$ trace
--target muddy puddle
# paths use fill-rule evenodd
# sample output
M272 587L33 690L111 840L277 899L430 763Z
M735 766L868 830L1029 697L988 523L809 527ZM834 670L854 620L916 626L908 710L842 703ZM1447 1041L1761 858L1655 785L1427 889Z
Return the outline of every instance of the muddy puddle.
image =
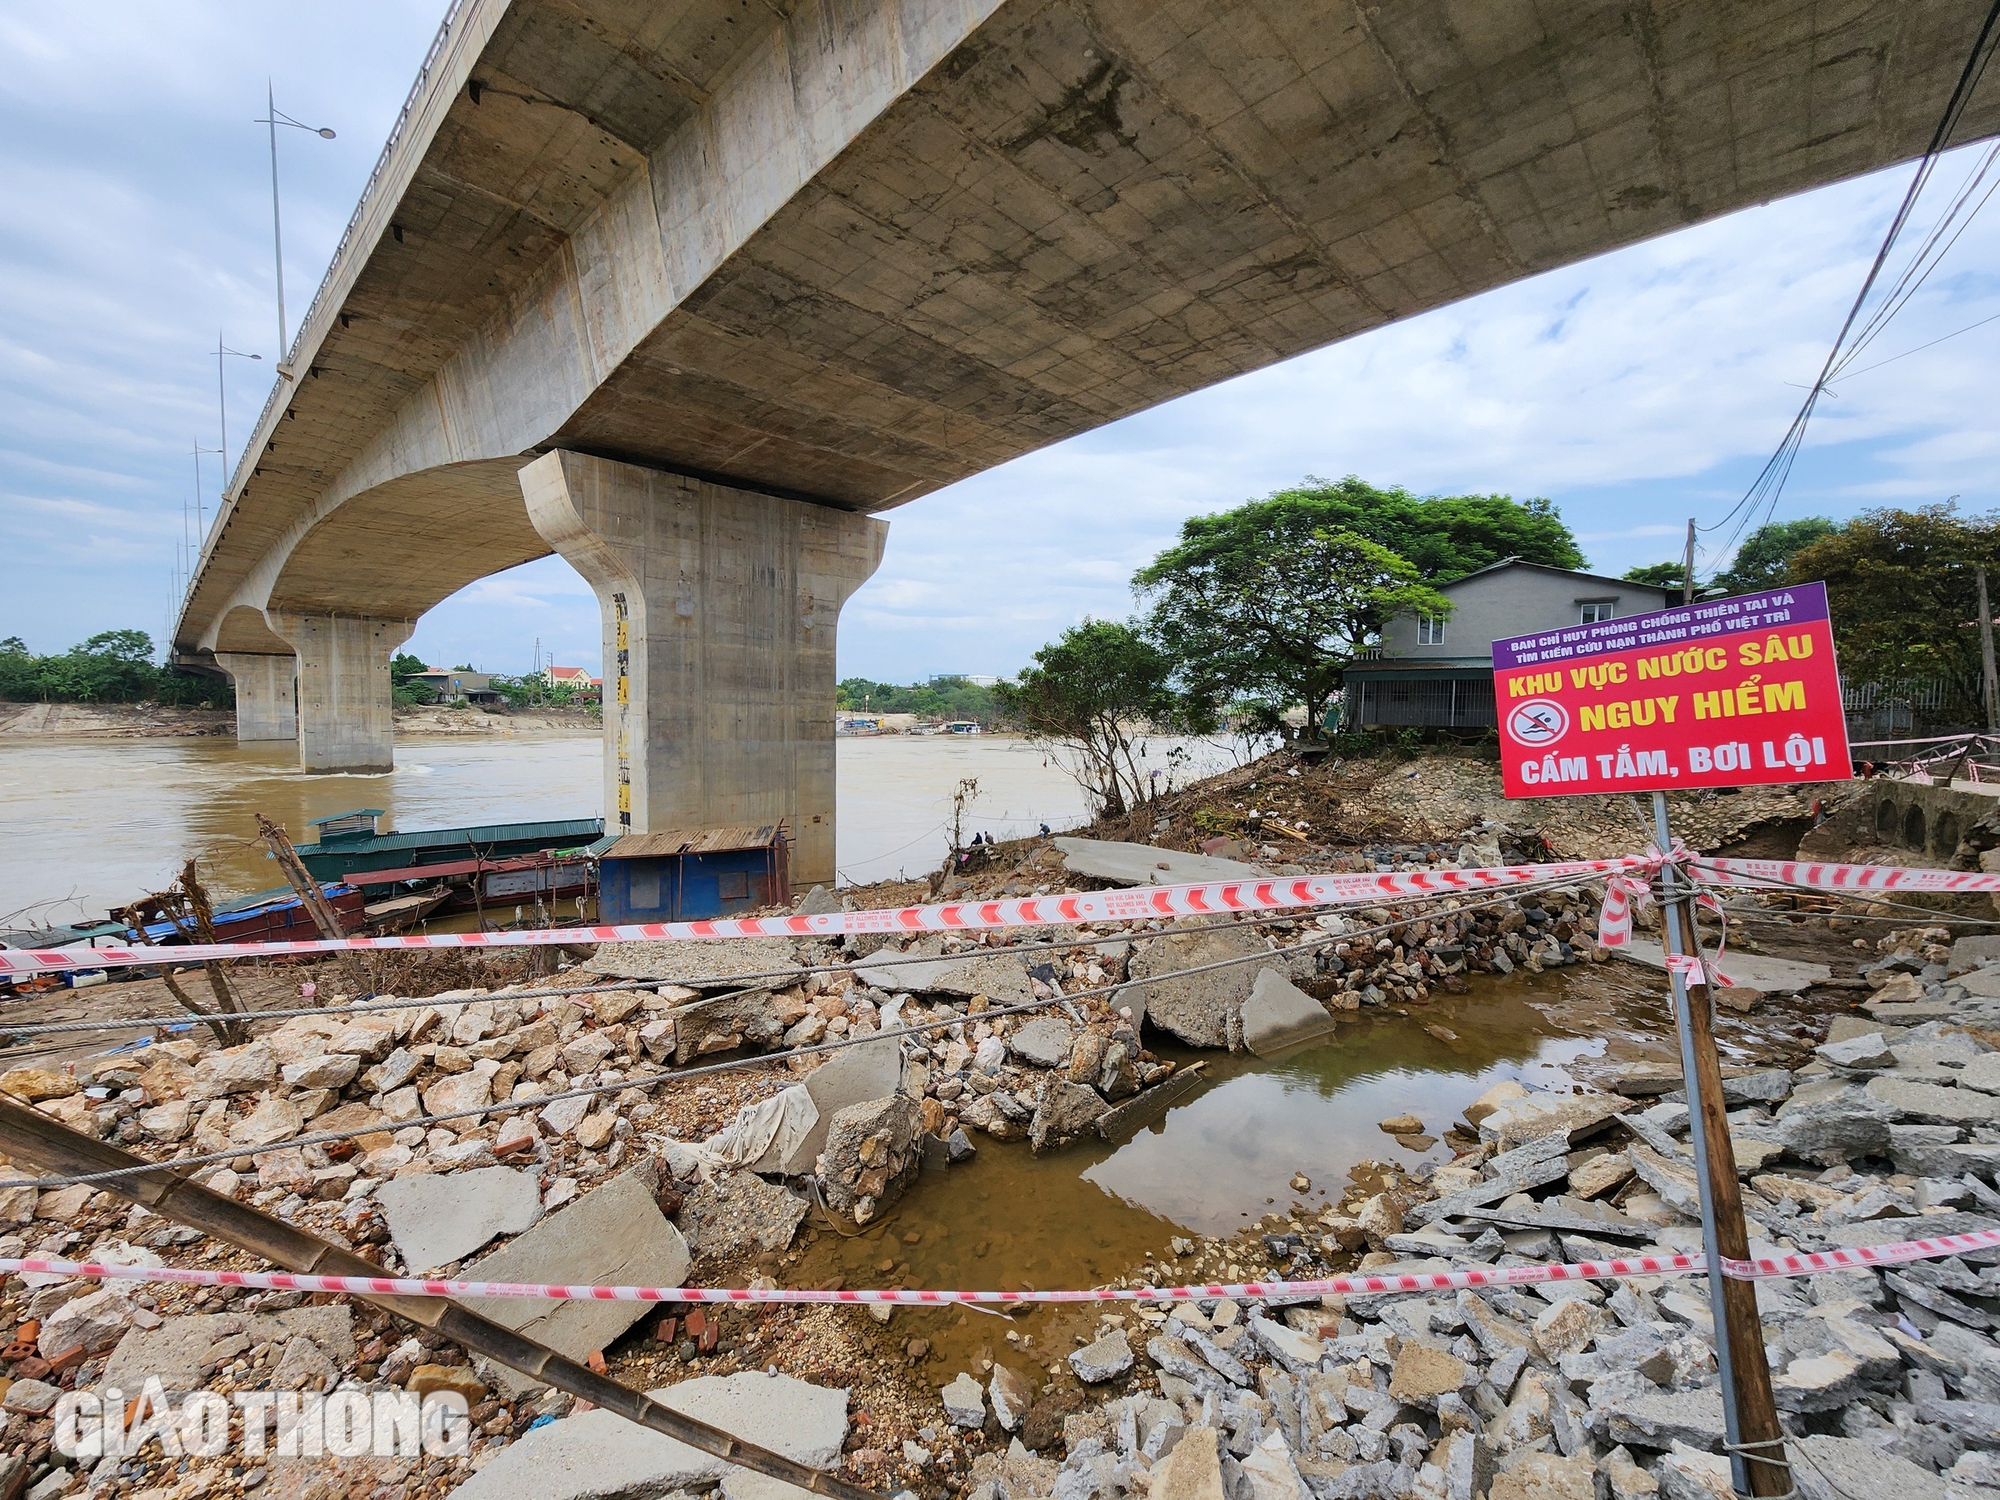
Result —
M1443 1144L1415 1153L1378 1129L1378 1121L1410 1112L1436 1137L1487 1087L1510 1077L1541 1089L1570 1086L1594 1063L1675 1056L1663 977L1627 963L1534 976L1475 976L1470 993L1402 1011L1368 1012L1325 1042L1270 1059L1212 1053L1164 1054L1206 1063L1205 1084L1127 1142L1074 1147L1038 1159L1023 1145L983 1141L974 1162L923 1177L884 1220L849 1238L822 1227L784 1275L791 1284L999 1289L1089 1287L1138 1270L1150 1254L1172 1264L1169 1241L1178 1234L1225 1235L1247 1229L1266 1213L1338 1203L1353 1169L1368 1160L1407 1165L1451 1155ZM925 1338L940 1379L999 1353L1020 1364L1018 1340L1032 1340L1031 1358L1046 1366L1062 1356L1093 1315L1077 1309L1045 1309L1005 1319L959 1308L901 1308L886 1333L898 1345ZM1288 1185L1302 1171L1313 1185L1302 1195Z

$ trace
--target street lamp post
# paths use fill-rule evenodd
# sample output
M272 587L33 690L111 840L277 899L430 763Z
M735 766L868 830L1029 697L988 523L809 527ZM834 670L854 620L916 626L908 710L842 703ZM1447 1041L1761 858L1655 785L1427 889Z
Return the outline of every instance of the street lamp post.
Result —
M273 197L274 250L276 274L277 308L279 336L277 357L277 370L281 377L289 378L290 373L285 363L289 351L284 299L278 172L275 129L280 124L302 129L328 140L336 138L336 131L327 127L311 127L276 110L272 86L267 79L267 116L255 123L265 123L269 129L270 154Z
M216 355L218 363L218 396L221 449L224 473L221 487L226 491L228 479L228 451L226 419L226 395L224 379L225 355L261 361L261 355L239 351L227 347L219 329Z

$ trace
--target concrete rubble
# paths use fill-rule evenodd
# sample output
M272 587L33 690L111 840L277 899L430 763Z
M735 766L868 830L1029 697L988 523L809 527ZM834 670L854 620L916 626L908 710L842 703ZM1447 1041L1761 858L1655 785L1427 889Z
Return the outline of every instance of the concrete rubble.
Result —
M1253 1500L1727 1500L1723 1413L1702 1277L1250 1302L1116 1305L1068 1358L1087 1393L1116 1380L1113 1397L1071 1407L1051 1448L984 1453L973 1464L974 1500L1120 1500L1127 1495ZM1933 929L1892 934L1889 952L1915 956L1914 984L1866 1002L1801 1069L1734 1070L1730 1131L1738 1141L1753 1256L1812 1251L2000 1227L2000 1135L1984 1085L1999 1079L2000 955L1985 969L1955 975ZM1394 1273L1700 1250L1686 1109L1673 1078L1645 1063L1601 1078L1605 1093L1537 1094L1511 1083L1474 1104L1447 1138L1460 1152L1447 1166L1428 1162L1371 1196L1292 1217L1289 1232L1262 1236L1273 1274L1299 1279L1337 1274L1361 1251L1360 1270ZM1895 1494L1962 1500L2000 1496L2000 1250L1757 1285L1768 1355L1800 1493L1818 1500ZM1221 1280L1244 1244L1220 1241L1211 1264L1173 1263L1177 1281ZM976 1383L964 1375L943 1393L947 1421L982 1421Z
M199 1180L399 1271L495 1280L681 1284L718 1266L775 1265L816 1206L857 1226L873 1225L919 1177L996 1144L1047 1151L1117 1133L1180 1095L1203 1068L1156 1055L1158 1040L1265 1053L1331 1034L1353 1013L1464 989L1467 975L1598 963L1591 897L1565 890L1478 907L1367 908L1170 934L1129 923L1004 936L1048 946L1001 953L975 935L608 946L572 978L632 977L638 988L567 996L457 990L408 1009L263 1023L250 1044L218 1051L199 1036L0 1079L70 1127L162 1158L226 1152ZM1456 1294L1120 1308L1051 1362L1081 1387L1059 1413L1008 1363L931 1380L912 1466L977 1433L996 1440L949 1488L980 1500L1369 1500L1646 1500L1717 1495L1721 1421L1701 1283L1684 1280ZM27 1434L32 1484L59 1474L43 1441L56 1394L164 1371L176 1388L460 1389L480 1433L471 1462L415 1475L464 1495L634 1496L720 1490L724 1500L781 1500L748 1477L354 1306L306 1306L297 1294L205 1294L171 1303L146 1288L14 1284L7 1444ZM1805 1068L1731 1070L1730 1117L1758 1247L1810 1249L2000 1224L2000 961L1958 976L1928 930L1863 967L1881 987L1860 1015L1842 1018ZM1262 1238L1271 1274L1322 1275L1351 1267L1501 1265L1697 1248L1686 1108L1674 1070L1639 1064L1577 1095L1499 1085L1443 1136L1459 1155ZM2000 1500L2000 1252L1759 1288L1780 1403L1819 1464L1806 1495L1855 1494L1854 1474L1960 1500ZM750 1373L680 1381L662 1397L830 1469L864 1437L843 1383ZM201 1238L84 1186L15 1189L0 1200L0 1253L186 1256ZM645 1303L490 1301L479 1310L579 1360L642 1338ZM845 1040L863 1044L766 1068L720 1104L671 1115L660 1084L673 1066ZM115 1469L63 1482L108 1495L146 1472ZM1409 1117L1390 1134L1427 1143L1441 1123ZM323 1130L359 1133L333 1146L296 1143ZM707 1348L691 1316L673 1348Z

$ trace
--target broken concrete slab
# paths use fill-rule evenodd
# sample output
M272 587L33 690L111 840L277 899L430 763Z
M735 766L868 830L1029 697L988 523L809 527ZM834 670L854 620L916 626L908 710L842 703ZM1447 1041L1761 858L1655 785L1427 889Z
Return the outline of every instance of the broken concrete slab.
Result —
M1146 1125L1162 1117L1175 1104L1190 1098L1205 1079L1206 1062L1196 1061L1178 1070L1166 1080L1121 1103L1097 1117L1094 1127L1101 1138L1112 1143L1122 1143Z
M1826 965L1806 963L1763 955L1728 952L1719 961L1719 972L1732 983L1767 993L1795 994L1832 978L1832 969ZM1613 951L1625 958L1663 972L1667 970L1663 950L1658 942L1635 936L1628 945Z
M525 1495L541 1500L616 1500L706 1488L737 1467L602 1409L547 1424L499 1451L494 1460L453 1492L453 1500L514 1500ZM814 1467L830 1470L838 1464L848 1425L846 1389L815 1386L782 1374L746 1373L725 1377L700 1377L648 1393L665 1406Z
M1888 1495L1901 1500L1944 1500L1948 1492L1945 1479L1900 1456L1858 1439L1813 1435L1787 1440L1792 1480L1802 1500L1881 1500Z
M157 1329L130 1329L109 1358L97 1385L138 1391L150 1376L158 1376L167 1393L178 1395L200 1388L217 1363L257 1344L269 1343L284 1348L295 1338L309 1339L335 1366L350 1367L356 1356L351 1307L338 1304L266 1313L198 1314L167 1318Z
M973 952L936 958L933 962L909 962L911 956L942 953L941 939L933 936L920 939L901 953L889 948L876 953L874 963L856 968L861 982L889 992L938 993L966 999L982 994L996 1006L1020 1005L1034 999L1032 982L1021 960L1010 955Z
M795 1176L811 1173L824 1145L833 1117L841 1110L895 1093L902 1082L902 1055L897 1040L883 1039L835 1051L828 1059L805 1078L804 1085L818 1112L818 1120L782 1160L766 1160L753 1164L752 1170Z
M1264 1056L1325 1037L1337 1028L1332 1016L1321 1003L1292 984L1277 968L1260 968L1256 974L1241 1010L1244 1045L1254 1054Z
M449 1174L426 1174L387 1181L376 1190L374 1199L384 1214L393 1241L411 1274L421 1274L465 1258L498 1236L518 1234L530 1228L541 1216L540 1186L534 1174L497 1166Z
M677 1218L694 1257L724 1257L746 1252L783 1250L788 1247L808 1209L806 1199L746 1171L718 1171L689 1194Z
M742 982L732 976L799 968L798 941L788 938L735 938L696 942L674 941L604 944L583 971L612 977L657 980L703 989L734 988Z
M1573 1142L1591 1132L1595 1127L1634 1108L1635 1101L1620 1095L1535 1093L1506 1102L1482 1119L1477 1127L1482 1140L1496 1142L1503 1152L1560 1130Z
M681 1286L692 1259L685 1239L658 1209L651 1166L643 1166L625 1172L464 1269L465 1279L514 1282L571 1282L579 1284ZM541 1302L512 1298L467 1298L468 1307L578 1361L603 1348L648 1311L647 1303L582 1300ZM536 1389L535 1383L513 1371L495 1367L493 1380L510 1395Z
M1878 1076L1868 1082L1867 1093L1900 1121L1957 1125L1990 1124L2000 1119L2000 1099L1977 1090Z
M1255 982L1256 966L1247 960L1268 956L1270 950L1252 926L1234 925L1202 931L1155 937L1133 955L1128 966L1129 983L1117 992L1117 1004L1131 1004L1136 1020L1142 1006L1146 1021L1197 1047L1228 1046L1230 1025ZM1178 972L1230 959L1246 960L1229 967L1178 977Z
M1227 859L1159 848L1152 845L1061 836L1051 841L1062 854L1067 868L1073 873L1125 885L1170 885L1264 877L1268 872L1257 866Z

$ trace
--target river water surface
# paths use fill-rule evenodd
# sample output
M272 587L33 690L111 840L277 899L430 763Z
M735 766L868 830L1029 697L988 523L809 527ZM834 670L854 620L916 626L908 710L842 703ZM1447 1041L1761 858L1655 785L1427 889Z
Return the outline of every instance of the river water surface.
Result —
M0 927L92 919L168 882L188 856L198 856L213 889L234 896L283 883L255 836L260 812L304 839L308 820L359 808L382 808L384 831L602 816L601 739L581 736L501 741L411 738L397 743L395 770L379 775L306 775L288 743L246 746L210 739L8 743L0 748ZM843 882L861 883L934 869L944 856L954 788L965 777L979 782L964 828L1002 837L1076 825L1088 815L1078 785L1036 745L1005 736L886 736L838 741L837 860ZM1176 781L1227 767L1231 753L1219 744L1155 740L1148 748L1165 781L1170 750L1183 746Z

